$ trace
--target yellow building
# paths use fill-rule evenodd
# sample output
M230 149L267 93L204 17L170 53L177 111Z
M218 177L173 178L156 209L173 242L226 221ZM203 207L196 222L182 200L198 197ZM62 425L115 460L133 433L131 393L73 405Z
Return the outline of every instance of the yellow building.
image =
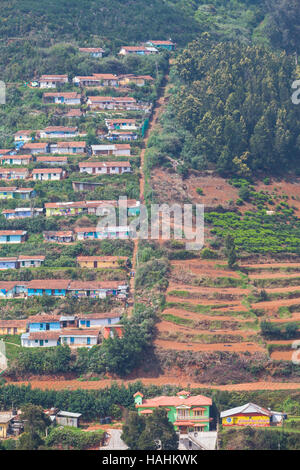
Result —
M283 420L286 419L286 415L284 413L272 411L270 409L266 409L258 405L252 403L248 403L245 405L240 406L221 412L220 416L222 420L222 425L226 427L231 426L241 426L264 427L282 425Z
M123 256L109 256L105 257L97 256L81 256L77 257L77 261L78 265L82 268L95 269L117 269L127 265L128 258Z
M11 422L14 417L12 414L13 413L5 412L0 412L0 439L4 439L8 437Z
M0 320L0 335L18 335L22 334L26 332L26 325L27 321L25 320Z

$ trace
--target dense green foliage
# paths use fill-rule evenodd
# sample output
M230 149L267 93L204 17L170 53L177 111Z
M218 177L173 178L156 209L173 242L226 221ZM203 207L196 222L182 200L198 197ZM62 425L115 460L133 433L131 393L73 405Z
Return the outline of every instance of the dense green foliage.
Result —
M234 174L247 177L251 172L269 172L278 173L299 167L299 158L300 154L299 141L300 108L291 102L291 84L295 73L293 60L283 53L278 54L259 46L246 46L236 43L216 43L204 34L201 39L190 44L177 59L176 65L177 75L181 85L172 100L172 105L166 118L166 133L176 132L176 126L180 125L182 130L176 133L182 146L176 151L186 165L198 169L216 167L223 175Z
M156 408L151 415L147 416L148 417L138 415L136 412L130 412L126 421L123 427L122 439L128 446L132 450L155 450L159 449L168 450L177 450L178 446L178 437L175 431L172 423L168 421L167 412L161 408Z

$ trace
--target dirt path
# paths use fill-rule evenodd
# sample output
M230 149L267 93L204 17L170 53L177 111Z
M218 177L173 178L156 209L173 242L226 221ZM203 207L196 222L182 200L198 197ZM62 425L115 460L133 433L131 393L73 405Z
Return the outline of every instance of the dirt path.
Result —
M193 382L190 377L166 376L159 376L161 377L147 378L141 378L129 380L112 380L108 379L99 381L94 381L80 382L76 380L59 380L51 382L47 381L37 380L10 383L18 386L30 384L33 389L52 390L76 390L80 389L91 390L97 390L109 387L116 383L119 385L125 384L125 386L138 380L142 382L146 386L155 385L159 386L168 385L172 385L182 387L186 387L188 383L193 388L201 388L234 391L270 390L300 390L300 383L294 382L259 382L235 384L223 385L216 385Z
M198 352L217 351L240 352L265 352L265 349L257 344L244 342L242 343L214 343L210 344L192 343L182 343L173 341L161 340L158 339L154 341L155 346L160 347L165 350L190 351Z

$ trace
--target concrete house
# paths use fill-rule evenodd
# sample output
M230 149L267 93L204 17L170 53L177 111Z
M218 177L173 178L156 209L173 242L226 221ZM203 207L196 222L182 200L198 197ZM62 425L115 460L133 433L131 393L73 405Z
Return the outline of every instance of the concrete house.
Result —
M85 227L75 228L75 232L77 236L77 240L81 240L112 239L128 239L131 233L128 226L117 226L115 227Z
M113 74L102 74L94 73L93 75L96 79L100 81L100 85L106 87L117 87L119 83L118 82L118 76L117 76Z
M175 430L180 432L182 434L187 434L190 432L202 432L209 431L211 418L210 417L210 408L212 405L212 399L201 395L191 396L189 392L181 391L175 396L161 396L149 399L143 400L143 394L138 392L134 395L135 405L140 415L150 415L156 407L164 407L167 411L169 421L174 425Z
M56 315L46 315L42 314L44 315L36 315L32 316L27 319L27 324L29 332L50 331L55 331L60 330L61 326L60 321L60 317Z
M90 329L86 330L74 329L63 329L60 335L60 340L61 344L66 345L72 348L85 347L91 347L99 343L99 329Z
M106 137L107 140L114 141L132 141L137 140L138 137L136 133L132 131L128 130L127 131L123 130L111 130L113 131L109 131L108 135Z
M133 97L121 97L99 96L89 96L87 102L91 110L104 110L108 109L115 110L137 110L141 108Z
M78 128L76 127L53 126L50 126L40 131L40 138L43 139L51 139L55 138L56 139L73 138L78 136Z
M124 256L78 256L77 261L78 265L82 268L95 269L119 269L127 265L128 258Z
M152 46L144 47L146 46L122 46L119 52L119 55L124 55L124 56L132 54L145 55L155 54L159 52L158 49Z
M100 327L119 323L122 317L122 314L117 312L110 312L106 313L84 314L80 314L78 317L78 328L89 328Z
M34 169L32 172L32 176L34 180L43 181L56 181L64 179L67 175L65 170L61 168L45 168L43 169Z
M12 198L19 199L29 199L35 196L35 192L33 188L27 188L7 187L0 187L0 200L3 199L14 199Z
M68 157L66 156L56 156L48 155L50 156L45 156L37 157L36 160L37 163L40 163L53 166L62 165L67 165L68 161Z
M148 41L147 41L146 45L152 47L159 49L167 50L170 51L174 51L176 48L176 44L170 40L150 40Z
M88 161L79 163L80 173L87 173L93 175L113 175L118 174L129 173L132 171L130 162L126 161L110 162L91 162Z
M105 121L106 127L107 125L108 130L122 130L120 131L128 130L132 131L137 129L136 121L137 120L133 119L117 118L119 119L106 119Z
M66 296L69 284L69 280L61 279L47 279L43 280L32 280L27 283L27 296L37 296L46 295L58 297L62 297Z
M68 76L66 75L42 75L39 80L39 87L42 88L56 88L58 84L59 85L63 85L67 83L68 83Z
M68 289L72 296L79 298L83 298L87 297L94 298L105 298L108 296L117 296L122 293L123 294L127 294L128 286L124 284L123 286L119 281L71 281Z
M21 339L21 343L22 347L54 347L59 345L60 331L48 331L40 330L42 331L27 332L22 334Z
M79 52L84 53L82 54L87 54L94 58L102 58L103 55L105 51L101 48L97 48L93 47L94 48L88 47L90 48L79 48Z
M0 230L0 244L24 243L26 241L27 235L27 231L19 230Z
M43 102L46 104L62 104L72 106L76 106L81 104L81 94L74 92L58 92L52 93L48 92L43 94Z
M130 156L131 154L131 149L130 144L102 144L100 145L92 145L91 147L92 151L92 155L105 155L124 156Z
M12 429L12 421L14 420L15 416L13 413L9 412L0 412L0 439L5 439L9 437L9 436L13 434Z
M22 151L27 152L33 155L43 154L48 153L49 149L49 144L47 143L27 143L22 147Z
M0 270L13 269L32 267L40 267L43 262L44 262L45 256L33 255L19 255L19 257L10 257L0 258Z
M23 180L29 177L29 172L27 168L0 168L0 180L6 180L4 181L15 180Z
M72 243L74 240L74 235L72 231L44 231L43 233L43 237L45 242L56 243Z
M83 87L99 87L101 83L100 79L93 75L91 76L75 76L73 79L73 83L78 86Z
M30 208L26 208L18 207L20 208L12 209L7 209L2 211L2 215L7 219L20 219L29 217L33 217L42 216L43 214L44 209L42 208L34 208L36 207Z
M80 141L71 141L69 142L59 142L55 144L51 144L50 147L50 153L55 154L84 154L86 151L86 142L84 141L78 142Z
M19 255L18 258L18 263L20 268L41 267L45 259L45 256L41 255Z
M17 132L16 132L14 136L14 141L17 143L22 143L29 142L33 141L32 140L31 134L36 131L29 130L21 130Z
M284 413L272 411L264 408L252 403L247 403L247 404L240 406L224 411L220 413L220 417L222 421L222 425L227 427L230 426L240 426L263 427L268 427L274 425L282 425L283 421L286 417Z
M33 157L31 155L25 154L27 155L7 155L0 158L1 164L4 165L28 165L33 161Z
M18 281L0 281L0 298L13 298L15 297L17 293Z
M26 328L27 320L0 320L0 334L3 335L19 335L26 332Z
M125 87L131 84L133 84L137 86L143 86L147 83L155 82L154 81L154 79L149 75L138 75L128 74L126 75L121 75L117 78L119 78L119 84L121 87Z

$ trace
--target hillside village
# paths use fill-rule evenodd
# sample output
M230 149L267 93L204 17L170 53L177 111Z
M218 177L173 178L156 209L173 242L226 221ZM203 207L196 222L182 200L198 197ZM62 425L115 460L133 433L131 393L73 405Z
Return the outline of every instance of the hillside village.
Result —
M300 291L299 259L300 231L299 107L290 105L290 80L299 78L297 41L288 27L279 33L282 14L264 12L266 8L251 0L200 2L155 2L138 17L145 26L123 23L128 11L119 12L118 23L112 18L117 2L103 1L103 29L99 34L99 11L84 1L61 14L49 4L47 12L34 8L44 28L25 41L22 30L12 36L11 21L0 23L0 48L3 53L6 96L5 108L0 107L0 210L0 450L176 450L183 452L218 450L299 449L300 397L299 361ZM192 207L192 223L197 223L195 205L204 205L204 244L200 250L187 249L188 230L175 235L176 217L162 210L161 220L148 224L144 239L138 239L130 224L143 213L143 208L175 204ZM154 237L155 225L170 221L171 235L160 232ZM160 21L149 16L149 8L157 9ZM59 19L73 18L59 30ZM152 20L154 35L148 34Z

